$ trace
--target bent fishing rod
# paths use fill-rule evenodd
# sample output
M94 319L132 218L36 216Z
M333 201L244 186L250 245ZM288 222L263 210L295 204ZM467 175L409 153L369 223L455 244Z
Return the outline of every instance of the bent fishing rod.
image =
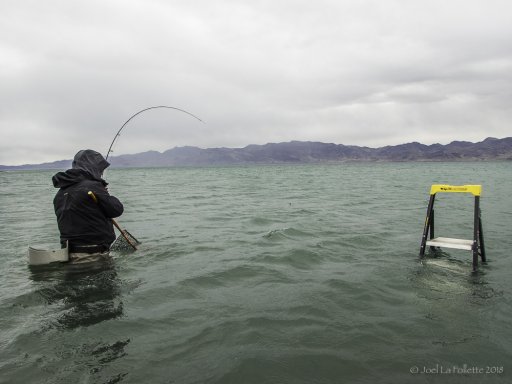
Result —
M112 141L106 155L105 159L108 161L108 158L112 150L113 145L120 135L121 132L128 123L134 118L138 115L144 112L149 110L163 108L176 110L182 112L191 116L203 123L205 122L198 117L191 113L179 108L168 106L160 105L162 106L154 106L142 109L130 117L121 127L117 132Z
M170 109L176 110L182 112L191 116L203 123L204 123L200 118L196 116L191 113L179 108L168 106L160 105L162 106L154 106L142 109L130 117L121 127L117 132L112 141L105 157L107 161L109 156L112 151L112 147L113 147L121 132L128 123L134 118L138 115L149 110L157 109L161 108ZM122 229L118 223L112 218L111 220L113 224L119 231L126 242L135 250L137 250L136 244L140 244L137 239L133 238L133 236L126 230ZM87 192L91 198L97 203L97 199L92 191ZM132 236L133 241L129 240Z

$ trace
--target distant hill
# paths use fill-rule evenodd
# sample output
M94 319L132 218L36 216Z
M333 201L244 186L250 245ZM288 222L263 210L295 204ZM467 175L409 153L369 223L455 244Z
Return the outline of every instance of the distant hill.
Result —
M177 147L163 152L151 151L128 155L122 155L108 159L114 167L146 167L191 166L245 164L275 164L361 161L367 162L386 161L471 161L512 160L512 137L500 139L494 138L488 138L481 142L475 143L463 141L455 141L445 145L438 144L426 145L416 142L378 148L374 148L315 142L306 142L296 141L280 143L270 143L263 145L250 145L243 148L215 148L203 149L196 147ZM39 164L29 164L18 166L0 166L0 170L61 169L68 169L71 165L71 160L62 160L54 162Z

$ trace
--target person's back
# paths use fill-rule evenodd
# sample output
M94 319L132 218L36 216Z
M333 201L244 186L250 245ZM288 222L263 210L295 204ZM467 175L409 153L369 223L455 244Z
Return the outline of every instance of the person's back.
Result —
M83 253L88 254L108 252L111 244L115 239L115 235L111 219L120 216L123 212L123 205L116 197L110 196L106 188L107 184L102 178L102 173L110 165L98 152L90 150L82 150L77 153L73 161L72 169L55 174L52 179L54 186L59 189L54 199L54 206L59 228L61 244L69 243L70 254ZM96 203L87 192L92 191L97 199Z

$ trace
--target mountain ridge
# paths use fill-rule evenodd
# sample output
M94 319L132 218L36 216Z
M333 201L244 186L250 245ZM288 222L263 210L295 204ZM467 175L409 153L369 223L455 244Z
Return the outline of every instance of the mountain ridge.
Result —
M223 147L203 149L191 146L176 147L163 152L149 151L133 154L116 156L109 159L113 168L143 167L192 166L257 164L283 164L357 161L366 162L440 161L477 161L512 160L512 137L500 139L489 137L480 142L454 141L446 145L436 144L427 145L417 142L413 142L376 148L340 144L306 141L295 141L276 143L269 143L261 145L251 144L242 148L229 148ZM71 165L71 160L59 160L53 162L12 166L0 165L0 170L68 169Z

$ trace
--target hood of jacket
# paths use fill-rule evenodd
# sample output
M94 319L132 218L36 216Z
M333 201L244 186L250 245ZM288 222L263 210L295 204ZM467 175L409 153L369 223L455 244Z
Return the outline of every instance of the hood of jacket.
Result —
M103 157L100 153L89 149L79 151L75 156L72 163L72 168L64 172L59 172L52 177L53 185L57 188L62 188L79 182L86 179L99 181L106 185L108 184L102 179L102 172L110 165Z

